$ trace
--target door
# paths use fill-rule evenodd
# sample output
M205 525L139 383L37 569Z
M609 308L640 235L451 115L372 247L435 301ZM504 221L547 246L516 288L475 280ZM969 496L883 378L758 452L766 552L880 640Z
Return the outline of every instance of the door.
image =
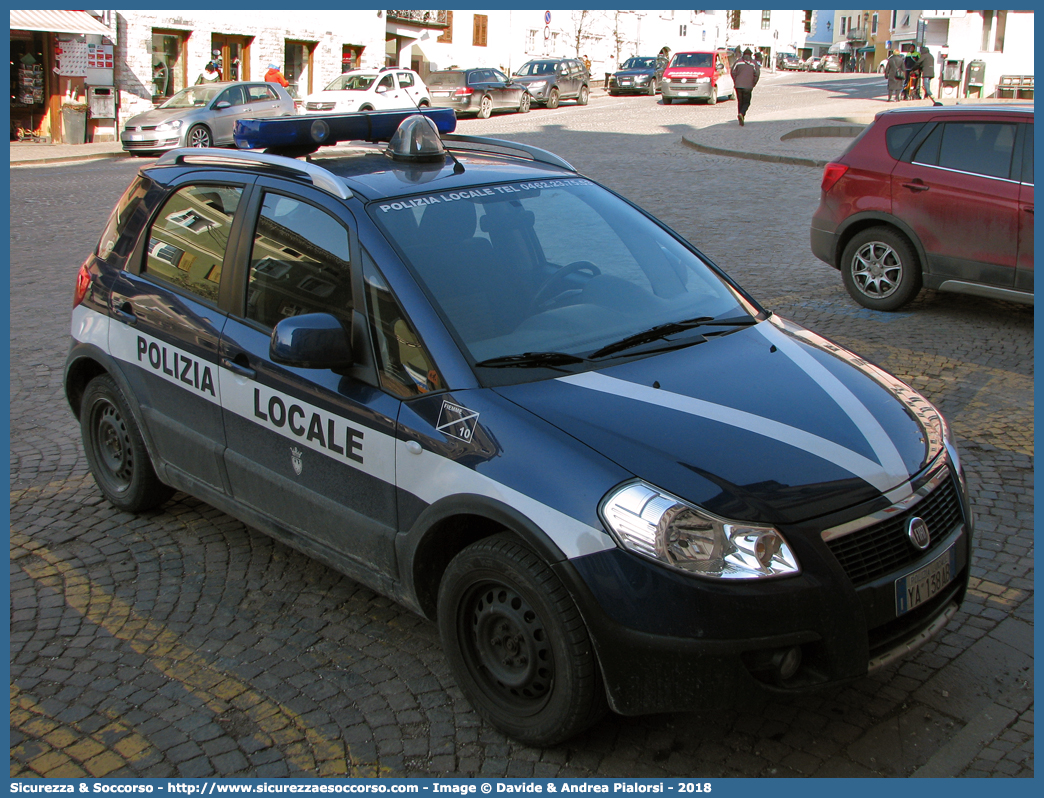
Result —
M495 97L495 107L500 108L518 108L524 88L521 84L512 83L508 77L501 71L495 69L491 70L492 76L492 86L494 86L497 93Z
M269 354L272 329L283 318L317 312L333 313L349 330L362 283L355 265L357 246L348 209L326 194L297 184L288 188L276 179L260 179L247 216L256 221L246 257L236 277L237 294L220 342L220 386L227 444L225 462L233 496L318 545L389 574L394 572L395 495L394 440L399 401L376 388L334 370L299 368L274 363Z
M246 81L250 79L249 69L250 61L250 42L252 37L217 34L212 34L212 54L219 67L221 81Z
M407 104L413 105L398 88L393 74L389 72L380 77L372 94L373 102L376 110L385 110L399 108Z
M210 126L214 137L214 144L231 144L233 140L234 129L236 121L251 115L251 109L247 101L247 94L244 85L233 85L221 92L211 105L212 115Z
M250 118L261 116L276 116L286 112L272 84L255 84L244 85L248 106L247 112L243 117Z
M1034 124L1024 125L1025 130L1021 171L1021 182L1019 200L1019 235L1016 280L1015 289L1032 292L1034 287L1033 274L1034 222L1034 180L1033 176Z
M219 307L222 277L228 257L228 243L241 223L238 218L244 190L242 178L225 181L210 175L206 183L189 183L178 187L162 205L148 229L141 248L141 261L121 274L111 296L110 350L123 365L132 392L139 402L161 459L180 471L220 491L226 491L221 464L225 444L218 373L218 344L227 316Z
M920 240L927 255L929 272L947 278L1010 288L1014 286L1019 232L1019 213L1020 180L1011 178L1012 158L1017 129L1016 123L968 120L938 124L919 147L909 163L900 161L893 170L891 178L892 214L909 225Z
M717 91L719 97L734 96L735 94L734 82L726 60L721 54L716 54L715 69L718 88Z
M419 107L421 100L428 99L425 90L418 85L412 72L404 71L396 72L396 77L399 89L405 101L402 106L407 107L413 105Z

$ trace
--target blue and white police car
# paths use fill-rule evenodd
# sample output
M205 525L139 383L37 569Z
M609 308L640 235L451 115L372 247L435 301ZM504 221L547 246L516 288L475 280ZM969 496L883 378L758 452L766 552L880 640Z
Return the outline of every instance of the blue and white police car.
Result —
M843 348L766 310L685 239L551 153L514 143L455 134L451 109L241 121L236 142L245 150L176 149L139 171L78 274L65 386L99 490L117 507L134 513L159 506L177 489L191 494L436 620L455 679L478 711L505 734L537 746L563 740L594 723L607 710L630 714L714 707L754 688L792 693L862 677L924 644L956 613L968 581L973 522L964 477L949 427L935 407L908 386ZM372 143L315 151L348 139Z

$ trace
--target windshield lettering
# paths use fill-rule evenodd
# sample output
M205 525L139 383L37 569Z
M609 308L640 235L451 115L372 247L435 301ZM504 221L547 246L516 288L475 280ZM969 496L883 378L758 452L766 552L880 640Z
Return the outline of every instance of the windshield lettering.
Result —
M592 185L588 180L550 180L531 183L523 183L516 186L506 185L488 187L443 193L382 204L378 206L383 213L407 210L423 206L469 199L480 199L485 197L522 192L532 190L572 186Z

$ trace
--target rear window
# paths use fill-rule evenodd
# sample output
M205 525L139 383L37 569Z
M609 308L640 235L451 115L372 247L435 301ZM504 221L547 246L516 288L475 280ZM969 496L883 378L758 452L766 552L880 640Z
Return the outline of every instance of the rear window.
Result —
M141 230L144 223L144 215L135 213L140 209L147 190L147 181L139 175L127 189L112 212L100 239L96 252L99 258L106 259L115 251L118 257L125 257L133 247L137 232ZM138 216L137 223L132 226L130 221Z
M886 132L886 144L889 155L893 158L897 160L901 157L906 148L915 135L922 129L925 123L914 123L914 124L892 125Z
M465 73L461 72L433 72L427 77L426 82L428 86L463 86L465 83Z
M706 68L713 66L714 53L679 53L675 55L670 64L671 67L683 67Z

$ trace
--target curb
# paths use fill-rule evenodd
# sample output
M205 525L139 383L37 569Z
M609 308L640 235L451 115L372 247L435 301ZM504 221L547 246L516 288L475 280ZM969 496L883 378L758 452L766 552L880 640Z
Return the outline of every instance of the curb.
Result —
M708 154L777 163L804 166L815 168L823 168L830 161L793 156L775 155L739 151L709 146L695 141L688 136L682 136L682 144L695 150Z
M13 161L9 164L11 168L28 167L64 163L84 162L102 159L120 159L132 157L129 153L101 153L43 158L20 161Z

